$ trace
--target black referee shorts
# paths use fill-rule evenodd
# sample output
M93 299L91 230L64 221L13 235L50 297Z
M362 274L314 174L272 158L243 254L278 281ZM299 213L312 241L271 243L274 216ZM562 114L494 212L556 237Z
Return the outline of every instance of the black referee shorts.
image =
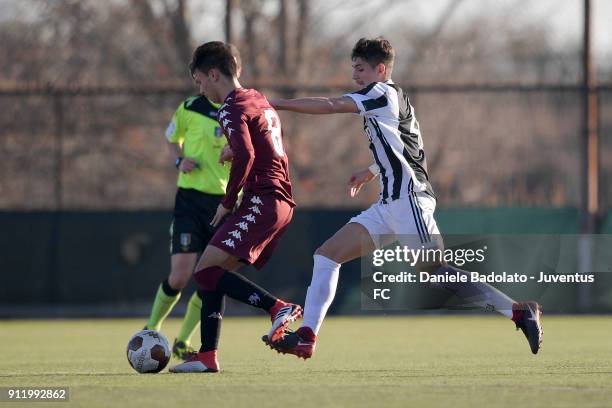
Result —
M186 253L195 253L202 252L217 229L210 225L223 196L224 195L211 195L192 189L178 188L176 195L173 217L173 221L170 228L171 246L171 254Z

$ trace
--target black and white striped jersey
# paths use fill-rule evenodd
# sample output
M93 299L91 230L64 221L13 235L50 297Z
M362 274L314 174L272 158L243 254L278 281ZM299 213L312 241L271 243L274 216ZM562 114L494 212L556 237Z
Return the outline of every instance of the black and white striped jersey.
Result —
M364 130L370 141L370 147L376 163L380 169L380 182L381 186L380 201L384 203L409 196L411 192L427 192L433 196L434 192L428 179L426 159L423 147L423 142L415 112L403 90L391 81L375 82L356 92L344 95L353 99L364 119Z

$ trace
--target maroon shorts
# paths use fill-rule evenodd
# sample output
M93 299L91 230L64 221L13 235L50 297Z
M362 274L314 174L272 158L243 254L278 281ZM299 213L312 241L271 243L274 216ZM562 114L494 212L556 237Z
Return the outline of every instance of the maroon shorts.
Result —
M272 195L245 195L240 205L234 213L229 215L208 243L239 258L244 262L254 265L257 269L261 269L270 258L282 235L292 219L293 209L289 203Z

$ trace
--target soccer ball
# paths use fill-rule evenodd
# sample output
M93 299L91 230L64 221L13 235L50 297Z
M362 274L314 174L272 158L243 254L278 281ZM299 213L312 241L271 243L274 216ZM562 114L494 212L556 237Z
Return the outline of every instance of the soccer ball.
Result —
M171 355L169 345L167 339L159 332L152 330L142 330L134 335L127 344L127 359L131 366L139 373L157 373L164 369L168 363Z

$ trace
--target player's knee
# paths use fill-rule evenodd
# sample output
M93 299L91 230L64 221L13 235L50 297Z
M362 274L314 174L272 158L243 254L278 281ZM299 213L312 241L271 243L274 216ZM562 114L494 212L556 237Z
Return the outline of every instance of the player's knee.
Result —
M168 279L168 282L171 287L176 290L182 290L187 284L189 277L189 273L186 274L181 271L182 272L178 272L174 270L173 270Z
M338 251L339 249L332 241L328 240L319 247L317 249L315 252L315 255L319 255L324 256L331 259L338 255Z
M171 272L168 281L171 287L178 290L182 290L187 284L191 276L193 267L192 263L186 262L176 262L178 263L173 263Z
M212 266L198 270L194 275L194 278L198 284L199 288L203 291L216 291L218 283L221 278L226 271L226 270L218 266Z
M347 261L347 257L348 255L346 249L336 240L332 238L327 241L323 244L316 250L314 255L320 255L341 264Z

